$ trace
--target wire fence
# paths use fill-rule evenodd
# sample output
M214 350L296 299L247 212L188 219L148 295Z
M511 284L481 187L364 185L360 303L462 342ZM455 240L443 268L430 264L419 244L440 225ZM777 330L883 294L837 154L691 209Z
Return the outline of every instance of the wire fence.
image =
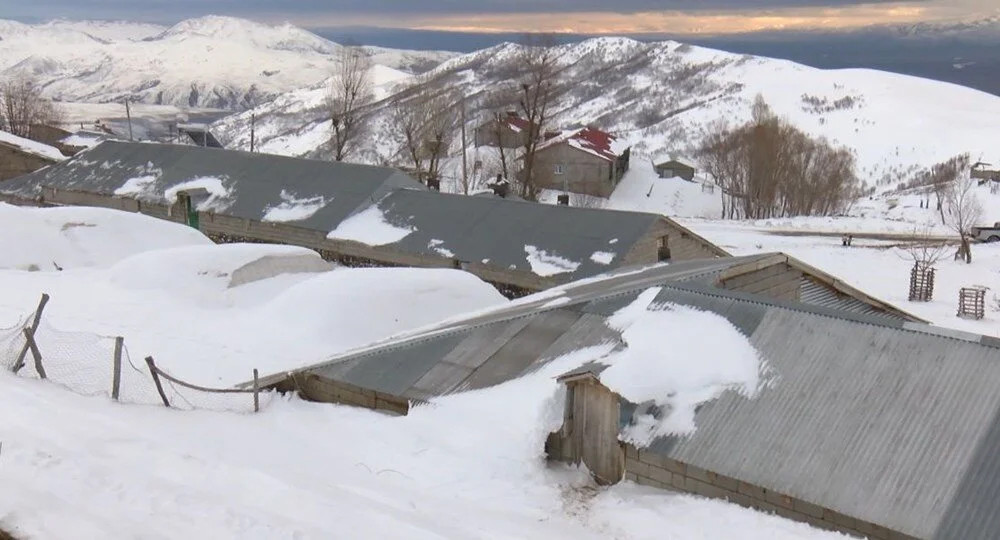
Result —
M85 332L70 332L59 330L48 324L41 316L49 297L44 294L38 308L29 318L20 320L14 327L0 329L0 368L24 377L44 379L62 386L76 393L90 396L103 395L123 403L166 406L187 410L201 409L240 412L254 412L267 405L274 394L261 392L257 389L209 388L189 383L171 375L156 365L152 357L141 359L132 357L123 338L106 336ZM255 381L258 371L252 371Z

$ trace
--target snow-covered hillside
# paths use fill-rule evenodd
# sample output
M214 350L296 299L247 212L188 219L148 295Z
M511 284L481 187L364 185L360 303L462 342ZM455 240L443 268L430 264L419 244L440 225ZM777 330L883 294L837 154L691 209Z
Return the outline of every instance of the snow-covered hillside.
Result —
M210 16L183 21L171 27L121 22L57 21L34 26L0 19L0 77L29 74L38 79L48 97L63 101L86 102L120 101L126 97L145 103L235 109L261 104L281 93L316 83L329 77L339 45L289 24L272 26L229 17ZM377 64L405 71L428 67L450 57L452 53L373 49L369 51Z
M805 131L851 148L857 156L859 176L873 186L880 180L893 181L916 166L927 166L968 151L974 158L999 159L993 140L1000 111L1000 97L945 83L865 69L821 70L782 60L734 54L672 42L644 43L624 38L599 38L558 47L561 67L560 82L567 90L558 101L552 126L565 127L590 123L615 133L633 145L634 156L652 160L671 154L689 154L700 142L705 130L717 121L740 122L748 119L753 98L761 93L775 111ZM518 45L506 44L454 58L413 81L431 88L453 88L466 97L470 127L485 117L482 106L494 91L515 83L521 69ZM315 134L329 131L318 105L295 94L256 109L258 140L265 151L322 156L326 151ZM389 121L391 99L372 106L367 149L360 159L373 162L393 159L395 133ZM217 125L225 141L249 140L249 114L225 120ZM267 134L261 137L260 126L267 126Z

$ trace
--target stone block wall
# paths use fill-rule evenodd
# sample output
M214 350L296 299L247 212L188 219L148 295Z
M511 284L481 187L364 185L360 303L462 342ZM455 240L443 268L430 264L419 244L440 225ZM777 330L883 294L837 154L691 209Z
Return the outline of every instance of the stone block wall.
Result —
M726 500L741 506L779 515L786 518L806 523L819 528L882 540L897 540L910 539L914 537L865 521L854 518L781 493L681 462L659 454L639 449L623 443L625 455L625 479L648 486Z

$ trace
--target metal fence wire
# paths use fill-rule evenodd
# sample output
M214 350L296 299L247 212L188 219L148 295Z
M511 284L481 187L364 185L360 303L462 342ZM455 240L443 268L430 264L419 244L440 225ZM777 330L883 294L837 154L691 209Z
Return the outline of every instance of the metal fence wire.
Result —
M133 356L122 339L88 332L70 332L57 329L38 316L38 312L9 328L0 328L0 368L23 377L40 378L56 383L75 393L91 396L103 395L123 403L168 406L184 410L196 409L239 412L253 412L267 405L273 397L273 393L260 393L250 390L204 388L173 377L152 363ZM30 333L42 360L37 363L29 344ZM157 378L163 391L162 396L157 387ZM31 325L37 319L37 328ZM39 309L44 307L44 299Z

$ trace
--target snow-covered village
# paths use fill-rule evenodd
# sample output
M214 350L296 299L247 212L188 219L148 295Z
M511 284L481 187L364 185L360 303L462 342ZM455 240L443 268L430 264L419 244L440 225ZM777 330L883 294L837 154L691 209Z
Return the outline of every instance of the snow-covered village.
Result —
M0 539L521 539L1000 539L1000 216L1000 13L992 0L855 1L725 0L600 3L425 0L421 7L352 0L117 2L43 0L0 5Z

